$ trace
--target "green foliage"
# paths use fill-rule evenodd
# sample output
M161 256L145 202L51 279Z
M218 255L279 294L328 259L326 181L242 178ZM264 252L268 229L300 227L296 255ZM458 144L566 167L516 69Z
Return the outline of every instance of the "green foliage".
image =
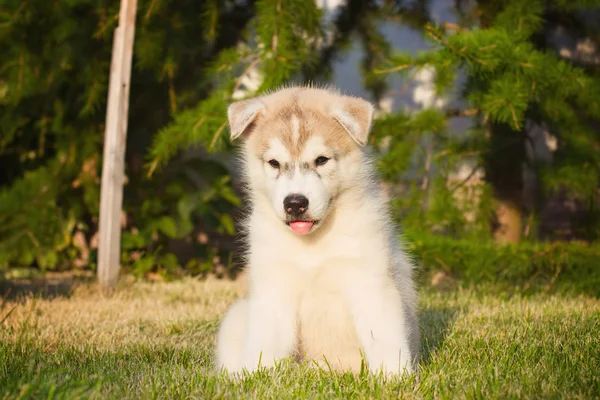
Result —
M222 52L216 60L206 69L206 73L218 86L209 97L199 103L196 107L179 113L174 120L156 135L149 154L150 165L149 172L153 173L156 167L163 165L184 149L201 145L210 151L219 151L231 148L226 133L227 124L226 113L227 106L233 101L232 94L242 86L242 80L251 69L258 68L263 79L257 92L267 91L280 86L286 82L304 66L309 64L315 53L314 47L320 36L320 15L314 3L299 1L273 1L263 0L256 3L256 19L249 38L247 44L239 44L237 48Z
M388 135L392 137L391 147L382 157L380 167L387 178L396 177L411 166L407 160L409 154L419 154L417 138L433 133L435 138L428 150L423 147L423 155L415 163L424 167L421 173L424 180L430 180L430 169L437 169L438 189L415 191L403 208L411 228L430 228L429 220L439 220L438 205L443 204L442 210L454 210L445 213L444 224L459 226L467 222L450 216L460 212L445 190L439 190L447 173L463 162L476 161L474 169L484 168L491 187L482 189L490 196L523 189L500 183L505 178L490 180L493 176L502 176L489 168L501 168L502 162L485 162L493 158L512 156L516 165L527 162L514 152L506 154L505 145L514 149L514 142L527 135L526 123L544 124L560 141L552 164L530 165L540 178L546 196L565 190L574 198L589 204L597 204L600 166L600 138L595 127L600 120L599 75L597 69L584 63L574 63L561 58L545 39L539 39L558 23L550 18L556 7L566 12L564 3L547 4L541 1L523 2L517 0L476 4L463 13L480 18L466 19L462 26L425 24L424 31L432 43L431 49L413 54L402 52L392 54L365 78L368 83L371 76L399 73L409 79L411 70L419 70L426 67L435 70L434 82L437 95L449 96L459 71L467 78L463 92L468 108L461 110L446 108L431 116L431 110L424 110L395 122L401 133L395 141L392 124L386 134L377 133L376 142ZM472 116L485 132L497 124L509 126L515 133L511 139L495 142L474 132L460 140L449 138L445 129L440 129L449 119L457 116ZM451 154L455 156L440 163L435 156L437 168L429 167L428 154L435 154ZM477 213L475 221L484 215L492 221L490 207L485 205L483 214ZM590 2L584 6L598 8L598 3ZM414 125L420 117L426 125ZM484 195L481 204L491 204ZM421 205L425 202L430 204L425 211ZM584 7L580 4L569 11ZM518 168L510 174L520 173Z
M0 236L0 264L5 264L10 260L26 266L36 261L42 269L55 267L59 262L57 253L69 245L70 239L70 232L75 226L75 215L65 215L63 210L57 206L55 199L61 186L51 184L58 160L53 160L48 168L41 168L29 173L22 179L14 183L12 189L0 191L0 210L2 229ZM32 217L25 219L13 211L11 202L16 200L22 204L24 210ZM39 193L34 199L29 199L30 193Z
M582 291L596 297L600 295L600 277L598 273L600 266L600 246L581 243L550 243L528 242L515 245L496 246L492 241L459 240L420 234L415 232L405 234L409 240L409 249L418 261L422 276L428 276L430 272L441 270L467 283L500 282L527 287L533 285L550 287L559 282L564 287L568 286L577 291Z
M585 39L598 47L598 30L581 19L581 10L598 11L598 0L461 2L456 6L458 23L435 23L426 2L394 1L348 1L327 27L315 2L299 0L197 1L139 0L136 28L126 163L122 263L140 275L156 271L167 274L210 272L216 265L230 267L234 254L235 214L240 204L238 185L231 177L231 146L225 113L230 102L280 87L288 82L328 80L335 60L356 40L363 53L360 68L364 86L378 102L388 93L389 77L398 73L407 83L417 71L430 71L436 96L461 100L416 111L378 112L371 138L380 171L393 197L393 213L406 229L465 240L491 239L497 208L509 194L522 190L520 178L506 184L506 177L521 175L523 164L540 180L540 189L533 206L518 205L530 221L538 218L551 196L561 192L584 209L574 229L575 236L589 241L597 240L600 229L598 186L600 178L600 138L596 129L600 118L600 74L593 62L560 56L547 35L559 26L574 39ZM43 269L94 267L105 108L113 32L118 23L118 2L74 0L67 2L26 2L7 0L0 10L0 165L0 268L33 265ZM420 52L393 51L381 28L383 20L421 32L431 46ZM540 126L556 137L557 147L550 163L527 159L525 149L531 141L530 126ZM456 117L473 119L473 128L457 134L451 126ZM185 242L187 257L173 249Z
M305 1L261 0L256 3L257 17L255 27L257 35L257 47L260 52L260 69L264 78L259 91L265 91L275 88L285 83L306 64L310 63L310 58L315 56L316 45L320 38L320 14L314 3Z
M0 11L0 44L4 50L0 56L0 177L2 204L0 208L0 268L35 265L43 269L71 268L75 265L89 267L95 264L95 242L98 225L100 171L106 100L113 32L118 22L119 2L93 2L81 0L55 3L4 2ZM170 183L181 185L179 193L172 192L161 198L157 189L168 177L168 170L148 182L139 160L144 158L149 136L165 126L180 108L187 108L215 95L212 89L213 81L203 73L215 60L215 54L224 53L236 43L252 15L248 6L241 6L232 1L181 1L176 4L163 0L139 0L134 53L126 164L124 253L122 258L126 263L142 254L155 254L162 264L174 268L173 255L166 251L168 242L191 234L199 216L191 208L186 214L174 207L183 195L199 189L197 179L193 185L188 177L171 177ZM222 208L204 229L220 231L223 223L231 233L230 209ZM201 185L218 184L227 171L221 164L218 176L206 175ZM223 98L219 107L206 107L201 110L218 116L220 127L225 103ZM228 204L236 198L228 186L217 193ZM216 201L212 198L196 200L195 208L207 207ZM155 205L141 213L140 208L148 199ZM206 124L215 132L215 120L209 119ZM140 236L131 243L134 227ZM203 166L203 160L196 160L196 167ZM209 251L201 245L200 255ZM207 165L216 163L205 159Z
M226 111L228 96L226 90L217 90L208 98L204 100L195 108L179 113L175 118L173 122L162 129L156 135L150 152L151 162L148 174L152 174L157 167L163 165L182 150L205 143L209 150L221 150L228 143L224 140L223 133L226 128Z

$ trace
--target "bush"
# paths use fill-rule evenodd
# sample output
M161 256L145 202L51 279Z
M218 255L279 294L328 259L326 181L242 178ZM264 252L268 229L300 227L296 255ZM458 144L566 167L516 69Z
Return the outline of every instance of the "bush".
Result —
M542 285L548 287L568 287L596 296L600 296L600 246L583 243L566 243L562 242L546 243L527 242L516 244L498 245L490 241L477 241L454 239L429 235L407 234L409 250L418 261L421 278L431 278L433 272L442 271L466 283L497 282L525 287Z
M600 117L600 75L593 56L560 52L550 34L560 27L568 39L598 48L598 27L589 16L598 14L600 1L532 0L456 2L457 23L435 22L426 2L349 0L327 25L314 1L194 1L140 0L135 40L127 150L122 262L136 273L197 274L233 267L236 229L234 218L240 203L227 132L226 109L229 102L258 94L291 82L327 82L334 62L355 39L361 45L363 85L379 108L371 139L381 172L392 195L394 215L408 230L431 232L439 236L425 242L441 252L440 260L470 278L501 274L500 265L511 265L504 273L549 273L560 264L563 274L596 253L575 249L576 263L564 261L563 245L533 244L495 249L491 244L474 245L484 239L505 242L563 237L595 242L600 231L599 191L600 140L596 127ZM118 21L118 2L75 0L67 2L27 2L8 0L0 11L0 108L0 268L31 265L43 270L94 268L104 115L113 31ZM391 79L399 74L406 81L416 77L425 82L431 99L422 108L385 111L382 106L390 91ZM382 22L399 21L428 39L430 47L420 53L395 51L380 29ZM558 198L573 205L566 234L544 227ZM534 128L543 129L556 144L550 163L530 155ZM458 134L449 127L456 118L470 118L472 128ZM535 177L532 198L526 201L524 174ZM436 262L431 253L423 248L425 260ZM471 251L488 252L489 259ZM466 178L456 172L461 169L468 171Z

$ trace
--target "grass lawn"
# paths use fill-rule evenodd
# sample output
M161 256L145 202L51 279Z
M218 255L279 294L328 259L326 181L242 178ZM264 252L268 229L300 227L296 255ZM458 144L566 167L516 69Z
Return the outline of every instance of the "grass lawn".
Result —
M364 373L357 376L332 373L307 366L285 362L274 370L264 370L235 381L212 371L211 355L219 319L240 291L240 284L227 281L200 281L190 279L171 283L128 283L113 296L105 296L93 286L80 285L68 294L46 298L37 295L21 298L5 297L0 306L0 398L236 398L278 399L299 398L595 398L600 397L600 300L586 295L537 293L525 295L489 286L443 291L427 288L421 289L421 318L424 352L419 374L403 380L382 378Z

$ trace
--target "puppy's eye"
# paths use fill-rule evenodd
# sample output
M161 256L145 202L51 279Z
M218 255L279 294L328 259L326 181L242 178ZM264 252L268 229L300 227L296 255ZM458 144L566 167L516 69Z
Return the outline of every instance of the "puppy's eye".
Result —
M329 160L329 158L324 156L319 156L315 161L316 166L321 166L326 164Z
M268 161L268 162L270 166L276 169L278 169L280 168L280 164L277 160L273 159L272 159Z

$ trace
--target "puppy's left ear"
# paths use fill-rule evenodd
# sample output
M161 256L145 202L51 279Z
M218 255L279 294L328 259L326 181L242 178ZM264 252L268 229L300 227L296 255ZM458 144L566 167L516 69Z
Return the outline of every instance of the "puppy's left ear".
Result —
M266 110L264 105L260 99L256 98L246 100L238 101L231 104L228 108L228 117L231 133L231 139L233 140L239 137L243 134L247 134L251 132L253 125L260 114Z
M337 104L332 108L330 113L333 118L337 120L359 146L365 146L370 132L374 109L373 105L364 99L347 96L343 96Z

